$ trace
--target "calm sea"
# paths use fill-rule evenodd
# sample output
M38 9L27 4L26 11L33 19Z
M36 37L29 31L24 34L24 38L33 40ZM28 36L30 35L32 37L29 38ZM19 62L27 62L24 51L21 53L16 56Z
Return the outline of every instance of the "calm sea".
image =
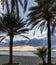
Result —
M27 51L13 51L13 55L16 56L38 56L33 53L35 52ZM9 55L9 51L0 51L0 55ZM56 52L54 51L52 51L51 54L52 57L56 57Z

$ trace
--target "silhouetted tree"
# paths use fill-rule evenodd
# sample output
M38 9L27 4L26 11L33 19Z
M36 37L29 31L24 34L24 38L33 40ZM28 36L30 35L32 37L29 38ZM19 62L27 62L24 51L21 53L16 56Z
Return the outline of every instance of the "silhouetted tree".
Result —
M0 41L0 42L8 36L9 36L10 40L10 47L9 45L10 48L9 61L10 64L12 64L12 53L13 41L14 35L16 35L17 34L26 38L29 39L29 38L24 35L21 34L24 33L28 32L29 29L25 27L26 24L27 23L22 20L24 19L19 18L19 21L17 18L14 14L10 13L8 16L8 14L4 14L1 16L0 17L0 31L3 31L1 32L6 33L6 36L3 36Z
M56 1L54 0L36 0L34 1L38 4L37 5L32 7L28 10L30 10L30 13L28 15L28 21L29 21L28 25L32 24L31 25L32 28L36 27L37 29L37 27L40 28L41 32L41 34L46 25L47 30L48 44L48 62L50 65L51 61L51 34L50 25L51 27L53 23L54 25L54 19L55 15L53 15L54 13L53 7L55 10L55 3Z

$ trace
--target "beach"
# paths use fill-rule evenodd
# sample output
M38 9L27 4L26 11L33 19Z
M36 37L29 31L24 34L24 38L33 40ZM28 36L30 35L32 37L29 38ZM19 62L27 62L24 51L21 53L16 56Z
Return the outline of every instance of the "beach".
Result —
M13 47L13 62L15 63L19 63L21 65L39 65L37 64L42 63L42 60L36 55L34 53L36 50L36 48L40 48L42 47L38 47L26 46L17 46ZM0 47L0 65L5 64L3 63L8 63L9 61L9 47ZM56 63L56 49L52 49L53 53L52 51L52 63ZM46 57L46 61L47 63L47 59Z
M15 63L19 63L21 65L39 65L37 64L42 63L42 61L39 57L31 56L13 56L13 62ZM0 65L5 64L3 63L8 63L9 61L9 56L7 55L1 55L0 58ZM56 63L56 58L53 58L52 56L52 63ZM46 58L46 60L47 60L47 59Z
M30 46L18 46L16 47L17 46L13 47L13 62L18 63L20 63L20 65L37 65L37 62L39 62L39 60L35 54L32 52L37 50L35 49L37 48ZM2 65L4 63L8 63L9 61L9 47L0 47L0 59L1 57L0 61L0 65Z
M36 57L28 56L13 56L13 62L15 63L19 63L21 65L37 65L39 63L40 59ZM2 55L1 57L0 55L1 60L0 58L0 65L5 64L3 63L8 63L9 61L9 56L7 55Z

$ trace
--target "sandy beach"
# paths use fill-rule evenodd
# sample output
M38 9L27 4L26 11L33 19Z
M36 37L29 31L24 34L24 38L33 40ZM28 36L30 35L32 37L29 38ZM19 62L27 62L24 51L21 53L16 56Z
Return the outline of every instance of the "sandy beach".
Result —
M36 65L41 62L39 62L40 60L40 59L36 57L31 57L33 56L29 57L31 56L13 56L13 62L16 63L20 63L20 65ZM3 55L1 56L0 57L0 65L5 64L3 63L8 63L9 61L9 56L7 55Z
M39 65L37 64L42 63L42 60L38 57L32 56L34 57L30 56L32 57L28 56L13 56L13 62L18 63L21 65ZM7 55L1 55L0 58L0 65L5 64L3 63L8 63L9 61L9 56ZM52 58L52 63L56 63L56 58ZM47 59L46 58L46 60L47 60Z
M39 47L32 47L32 46L17 46L17 47L13 47L13 51L19 51L20 52L20 54L16 52L16 54L15 55L13 55L13 62L15 62L15 63L19 63L20 65L38 65L39 63L42 63L42 60L38 56L35 56L32 51L36 51L36 48L39 48ZM6 54L4 53L3 55L1 52L0 52L0 65L2 65L2 64L7 63L9 62L9 54L8 53L9 51L8 50L9 50L9 47L0 47L0 51L2 51L5 52L8 51ZM52 63L56 63L56 56L55 57L52 57ZM52 49L52 51L56 51L55 49ZM46 61L47 61L47 58L46 58ZM40 48L42 48L40 47ZM17 54L18 54L18 55ZM30 55L31 54L31 55Z

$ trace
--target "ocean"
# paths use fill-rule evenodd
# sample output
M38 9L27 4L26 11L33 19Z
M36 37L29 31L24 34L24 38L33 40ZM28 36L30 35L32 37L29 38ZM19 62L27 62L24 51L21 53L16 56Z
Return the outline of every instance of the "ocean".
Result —
M37 55L33 52L29 51L13 51L13 56L37 56L38 57L38 55ZM1 51L0 49L0 55L9 55L9 51ZM56 52L54 51L51 52L51 57L56 57Z
M47 39L37 39L35 38L30 40L26 40L14 41L13 47L14 46L22 46L26 45L35 47L38 46L42 46L47 47L48 46L47 43ZM20 56L38 56L33 53L35 52L25 51L27 52L23 51L13 51L13 55ZM51 40L51 48L56 49L56 36L54 36ZM4 42L0 43L0 47L8 47L9 46L9 42L6 40L5 44ZM0 50L0 55L9 55L9 51L5 50L4 52L4 50ZM54 51L52 51L51 55L52 57L56 57L56 52Z

